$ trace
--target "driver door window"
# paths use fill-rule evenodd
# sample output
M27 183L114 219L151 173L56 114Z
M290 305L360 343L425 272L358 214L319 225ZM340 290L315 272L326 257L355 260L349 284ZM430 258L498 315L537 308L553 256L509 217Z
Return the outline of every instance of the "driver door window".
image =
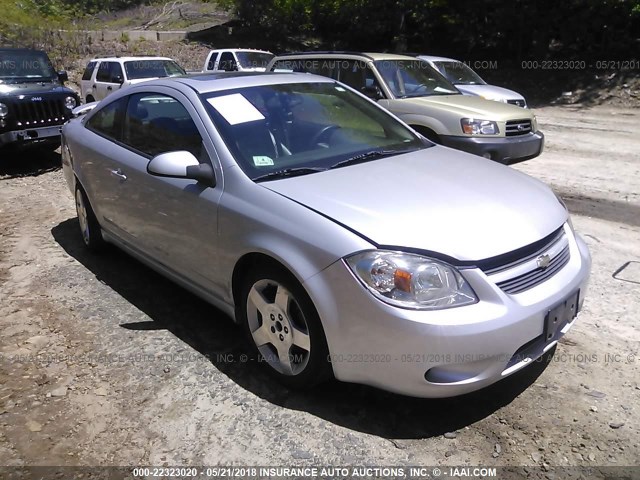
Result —
M124 79L123 72L122 68L120 64L116 62L111 62L110 69L110 82L116 84L122 84Z
M124 121L123 143L150 158L165 152L185 150L190 152L202 162L205 154L202 138L191 116L182 104L174 98L166 95L154 93L143 93L130 96Z

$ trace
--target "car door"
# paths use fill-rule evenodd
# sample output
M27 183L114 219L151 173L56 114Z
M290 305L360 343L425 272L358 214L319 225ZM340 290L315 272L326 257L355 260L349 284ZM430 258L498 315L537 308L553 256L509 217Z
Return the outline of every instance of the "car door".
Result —
M111 62L102 61L98 64L95 77L95 81L93 85L93 95L96 102L105 98L107 94L106 86L110 83L111 77L110 66Z
M213 274L216 270L217 254L217 210L223 187L215 149L195 109L186 97L172 89L158 87L156 91L130 94L123 122L122 151L120 165L122 180L113 185L119 191L114 216L124 240L143 254L207 289L214 291ZM189 151L202 163L210 163L213 167L218 181L215 187L206 186L194 180L153 176L147 172L147 165L151 158L162 153L181 150Z
M101 100L108 96L111 93L120 89L124 80L124 76L122 68L119 62L108 61L110 62L101 62L96 79L96 100Z

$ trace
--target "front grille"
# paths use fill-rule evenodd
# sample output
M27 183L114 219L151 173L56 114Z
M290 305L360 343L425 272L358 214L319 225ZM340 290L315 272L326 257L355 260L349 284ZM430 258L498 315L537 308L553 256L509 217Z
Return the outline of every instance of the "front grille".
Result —
M530 133L532 130L531 120L527 119L522 120L514 120L506 122L506 133L506 137L523 135Z
M540 241L528 246L498 257L496 261L491 262L485 261L480 267L486 275L491 276L514 268L541 255L549 250L565 237L564 227L561 227Z
M66 108L62 99L44 99L41 101L26 101L16 102L16 126L24 128L32 128L43 127L62 124L67 120L66 115Z
M480 266L484 273L495 282L498 287L509 294L515 294L523 292L538 285L552 277L566 265L570 258L570 252L569 243L564 228L560 228L540 241L510 254L503 255L495 260ZM539 267L538 261L542 255L549 255L549 263L544 267Z
M523 292L540 284L553 276L569 262L570 256L569 246L567 245L561 252L554 257L546 268L539 267L526 273L511 279L498 283L498 287L509 294L515 294Z
M506 101L508 102L506 103L510 104L525 108L526 107L526 103L525 100L515 99L510 99Z

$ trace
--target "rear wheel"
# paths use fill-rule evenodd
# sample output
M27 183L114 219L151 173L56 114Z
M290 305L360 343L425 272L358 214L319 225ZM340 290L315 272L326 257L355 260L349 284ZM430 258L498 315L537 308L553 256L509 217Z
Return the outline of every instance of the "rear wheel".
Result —
M328 360L328 350L322 326L317 312L304 288L284 268L270 267L259 267L245 279L240 299L239 314L251 345L257 354L261 364L282 383L292 388L308 388L330 377L330 364Z
M90 103L95 102L95 100L93 96L92 95L88 95L86 98L86 103Z
M78 184L75 191L76 210L81 233L85 246L92 251L98 251L104 248L106 242L103 240L101 229L83 188Z

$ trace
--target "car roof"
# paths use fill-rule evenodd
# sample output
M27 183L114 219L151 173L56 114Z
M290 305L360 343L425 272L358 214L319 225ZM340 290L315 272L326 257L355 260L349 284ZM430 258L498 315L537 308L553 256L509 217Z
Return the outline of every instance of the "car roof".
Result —
M417 57L424 60L436 62L440 61L449 62L459 62L459 60L452 59L450 58L437 56L423 55L418 55Z
M253 52L262 53L273 54L272 52L264 50L247 48L227 48L225 49L215 49L210 51L210 53L217 52L227 51L234 52Z
M116 62L121 61L129 61L152 60L163 60L176 61L173 59L168 57L150 56L127 56L123 57L102 57L94 58L90 60L91 62L102 61L112 61Z
M303 73L242 72L226 72L224 73L202 73L155 80L144 83L147 87L155 85L160 86L171 86L176 82L187 86L201 94L238 88L271 85L305 83L335 83L335 81L326 77Z
M310 51L306 52L297 52L279 55L278 58L294 57L301 56L323 56L341 58L339 57L366 58L374 61L379 60L415 60L415 58L410 56L390 53L372 52L335 51Z

